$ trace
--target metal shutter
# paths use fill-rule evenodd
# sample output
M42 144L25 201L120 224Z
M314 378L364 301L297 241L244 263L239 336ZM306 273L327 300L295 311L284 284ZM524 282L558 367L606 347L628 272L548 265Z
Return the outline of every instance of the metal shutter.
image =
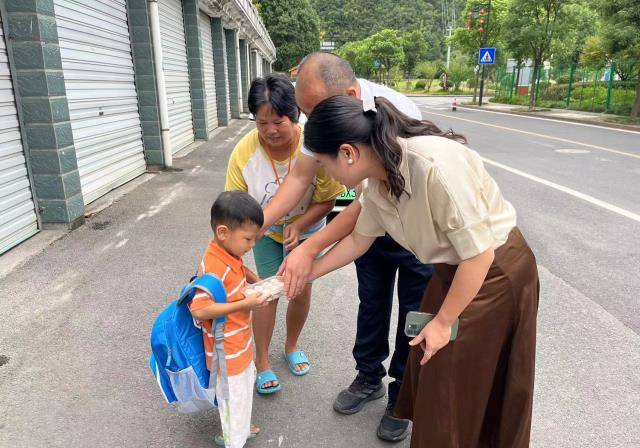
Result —
M205 97L207 112L207 127L210 132L218 126L216 100L215 79L212 34L210 17L205 13L200 10L198 19L202 44Z
M160 26L163 64L172 148L173 154L194 141L191 100L187 53L181 0L161 0L159 4Z
M0 20L0 254L4 252L34 234L38 232L37 219L34 206L21 138L18 118L1 19Z
M146 167L143 153L142 134L134 76L134 72L125 0L55 0L54 3L65 84L83 197L85 205L145 172Z

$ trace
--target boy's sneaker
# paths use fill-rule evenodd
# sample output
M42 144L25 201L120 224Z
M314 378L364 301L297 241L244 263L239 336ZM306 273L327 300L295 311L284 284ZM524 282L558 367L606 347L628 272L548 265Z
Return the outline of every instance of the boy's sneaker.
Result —
M409 420L399 419L393 415L393 409L396 403L388 403L385 413L381 420L377 431L377 435L380 439L391 442L398 442L404 440L410 433L409 424Z
M333 404L334 411L348 415L357 413L361 410L365 403L381 398L386 394L385 387L381 380L373 382L366 378L365 375L358 373L357 377L348 388L340 392Z

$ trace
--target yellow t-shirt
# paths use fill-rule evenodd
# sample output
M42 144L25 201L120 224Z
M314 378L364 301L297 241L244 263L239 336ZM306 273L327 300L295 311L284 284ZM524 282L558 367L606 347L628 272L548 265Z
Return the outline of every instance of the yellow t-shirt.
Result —
M229 159L226 176L225 190L239 190L246 191L259 202L263 210L267 206L286 177L288 170L289 160L280 161L274 160L274 164L278 175L277 179L269 156L260 143L257 129L253 129L238 142ZM278 222L267 234L276 241L283 243L282 226L293 222L305 213L311 203L318 203L327 202L335 199L345 191L345 187L334 179L328 176L325 170L321 168L303 198L289 214ZM298 146L291 160L291 168L292 170L301 154L303 136L301 131ZM309 228L305 233L319 230L325 225L324 218Z

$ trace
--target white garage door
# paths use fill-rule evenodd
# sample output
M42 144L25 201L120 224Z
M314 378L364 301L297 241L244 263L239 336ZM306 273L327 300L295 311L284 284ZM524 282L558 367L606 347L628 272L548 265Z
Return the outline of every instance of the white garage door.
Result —
M64 77L84 202L87 204L144 172L146 168L143 152L142 135L134 77L134 73L125 0L54 0L55 9Z
M1 19L0 20L0 254L34 234L38 231L37 221L24 154L7 54Z
M218 126L216 100L214 61L213 50L211 24L210 18L205 12L199 11L199 26L202 45L203 59L205 97L207 112L207 127L210 132Z
M187 53L181 0L160 0L159 5L160 25L163 65L164 72L172 148L173 153L178 151L194 141L191 100Z

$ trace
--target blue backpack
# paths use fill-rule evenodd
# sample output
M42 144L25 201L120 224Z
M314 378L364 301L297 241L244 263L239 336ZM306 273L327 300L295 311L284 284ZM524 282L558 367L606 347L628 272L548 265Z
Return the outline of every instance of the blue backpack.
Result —
M217 399L228 399L228 387L224 345L224 329L226 317L216 319L214 325L215 346L211 371L207 369L202 330L193 318L187 304L200 289L214 299L216 303L226 303L227 298L223 283L214 275L205 273L199 277L194 277L181 291L179 297L168 306L157 318L152 328L150 367L166 401L181 412L190 413L210 409L216 407L216 382L218 369L222 388L222 395Z

